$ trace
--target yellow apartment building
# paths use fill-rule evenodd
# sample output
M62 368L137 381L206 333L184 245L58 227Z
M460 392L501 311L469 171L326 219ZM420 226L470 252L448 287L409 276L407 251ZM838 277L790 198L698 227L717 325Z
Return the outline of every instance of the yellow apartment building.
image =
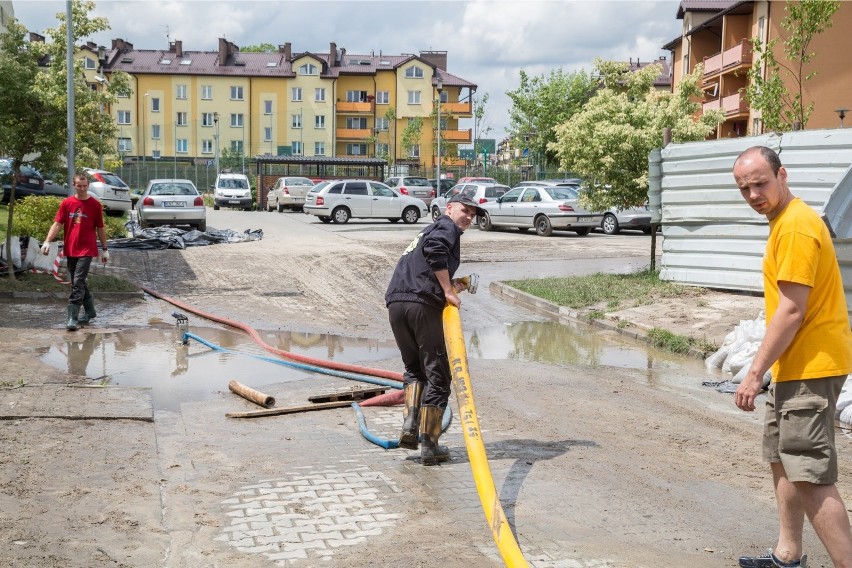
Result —
M330 42L328 53L293 53L289 42L273 53L240 52L235 44L220 38L218 51L185 51L181 41L170 42L167 50L142 50L121 39L115 39L109 49L88 44L79 48L77 57L85 59L88 80L99 89L114 71L129 73L134 92L107 110L114 116L118 129L116 152L127 162L138 160L188 161L209 164L226 150L246 156L263 155L281 156L380 157L392 164L405 164L425 175L436 166L437 102L441 97L441 165L458 165L458 145L472 142L470 129L459 129L459 120L472 117L472 96L478 86L446 72L447 52L427 51L418 55L350 54ZM422 127L415 140L405 140L403 135L411 120L421 118Z
M712 0L681 0L676 17L683 20L683 34L662 47L671 51L673 64L672 89L699 63L704 63L702 82L704 110L722 108L725 114L725 121L716 131L714 138L724 138L763 134L760 112L750 108L745 92L748 82L747 72L756 62L753 57L751 39L759 38L763 43L781 37L773 53L781 65L791 65L784 54L782 42L787 33L781 26L787 2L779 0L730 1ZM803 73L817 72L816 76L804 84L804 103L815 102L814 110L807 124L806 129L835 128L842 125L842 117L852 106L852 53L849 49L848 33L852 26L852 3L842 1L839 10L833 15L831 27L814 37L808 50L817 54ZM792 80L783 74L787 88L794 89Z

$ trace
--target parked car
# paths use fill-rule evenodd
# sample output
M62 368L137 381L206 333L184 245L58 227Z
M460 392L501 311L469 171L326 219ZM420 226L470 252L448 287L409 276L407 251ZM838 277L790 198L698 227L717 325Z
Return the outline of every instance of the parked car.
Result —
M481 205L489 201L493 201L506 193L510 189L508 186L486 182L472 182L468 183L459 183L444 195L433 200L431 206L431 214L433 221L444 213L447 201L456 194L463 192L475 202Z
M430 184L436 191L436 197L439 197L445 194L456 185L457 182L455 180L447 179L441 179L439 184L437 179L429 179Z
M535 180L530 180L521 182L516 186L571 186L579 188L582 184L583 180L576 178L567 178L563 179Z
M651 213L647 205L639 207L621 210L616 208L612 208L606 211L600 226L604 233L610 235L617 234L622 230L632 229L635 230L640 230L646 234L651 234Z
M106 213L114 215L121 215L132 209L132 203L129 187L120 177L109 171L88 168L83 170L89 181L89 194L100 201Z
M422 200L398 193L385 184L368 180L349 179L319 183L306 196L304 212L318 216L323 223L333 222L343 224L348 222L350 218L385 218L394 223L401 219L406 223L416 223L420 217L428 214L428 208Z
M219 173L213 186L214 194L214 210L218 210L222 207L227 207L240 208L248 211L252 209L252 203L253 203L250 184L246 175L234 173Z
M44 178L38 171L28 164L22 164L18 173L15 191L15 195L16 199L20 199L30 195L44 195ZM11 189L13 174L13 161L10 159L0 159L0 182L2 182L2 203L8 203L11 197Z
M392 188L398 193L420 199L429 205L437 193L428 179L424 177L408 176L395 176L385 179L384 184Z
M301 210L304 204L306 194L316 183L309 178L305 177L286 176L278 179L267 195L266 209L271 212L274 209L281 213L286 208L294 210Z
M593 229L600 226L604 213L589 212L578 204L578 193L573 187L545 186L521 186L514 188L498 199L481 205L485 215L479 217L479 229L487 231L495 227L517 227L521 232L533 227L539 236L550 236L554 230L570 230L581 236L585 236Z
M47 195L63 198L74 194L74 189L69 187L62 174L45 174L44 187L44 194Z
M155 179L149 181L137 204L138 224L143 228L159 225L188 225L196 227L200 231L206 231L206 210L202 197L192 181L184 179Z
M472 183L477 182L490 184L495 185L499 183L493 178L487 177L462 177L456 182L457 184L466 183Z

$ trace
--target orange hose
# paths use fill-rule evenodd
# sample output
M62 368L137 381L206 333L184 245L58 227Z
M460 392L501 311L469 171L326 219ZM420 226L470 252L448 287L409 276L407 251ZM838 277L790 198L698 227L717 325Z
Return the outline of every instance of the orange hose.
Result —
M226 318L206 313L181 301L161 294L148 288L142 287L143 291L148 294L201 317L239 329L249 334L255 342L266 350L283 358L331 369L345 371L394 380L402 382L403 378L402 373L385 370L319 359L296 354L273 347L264 342L256 330L249 325Z

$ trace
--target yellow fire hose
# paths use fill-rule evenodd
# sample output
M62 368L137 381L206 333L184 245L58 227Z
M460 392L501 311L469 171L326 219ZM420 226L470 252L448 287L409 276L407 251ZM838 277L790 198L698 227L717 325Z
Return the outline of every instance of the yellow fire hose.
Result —
M443 311L443 327L453 383L455 389L468 456L481 503L494 540L506 566L510 568L529 567L517 543L499 500L487 460L483 440L479 427L468 368L464 338L458 308L448 304Z

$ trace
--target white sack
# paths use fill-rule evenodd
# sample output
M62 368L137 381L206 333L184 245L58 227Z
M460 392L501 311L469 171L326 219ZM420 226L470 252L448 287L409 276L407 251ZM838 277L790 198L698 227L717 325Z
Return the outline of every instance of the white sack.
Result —
M33 264L34 269L45 272L52 273L54 268L54 262L59 250L59 246L57 242L53 242L49 244L49 254L45 255L41 254L40 250ZM31 239L32 243L35 239Z
M29 238L26 252L23 264L23 269L29 269L33 267L35 261L38 256L42 256L40 250L38 241L34 238Z
M11 256L11 262L13 267L20 268L21 264L20 245L19 237L13 235L10 240ZM7 263L10 262L7 260L8 256L5 248L6 246L6 241L4 238L1 245L0 243L0 259Z

